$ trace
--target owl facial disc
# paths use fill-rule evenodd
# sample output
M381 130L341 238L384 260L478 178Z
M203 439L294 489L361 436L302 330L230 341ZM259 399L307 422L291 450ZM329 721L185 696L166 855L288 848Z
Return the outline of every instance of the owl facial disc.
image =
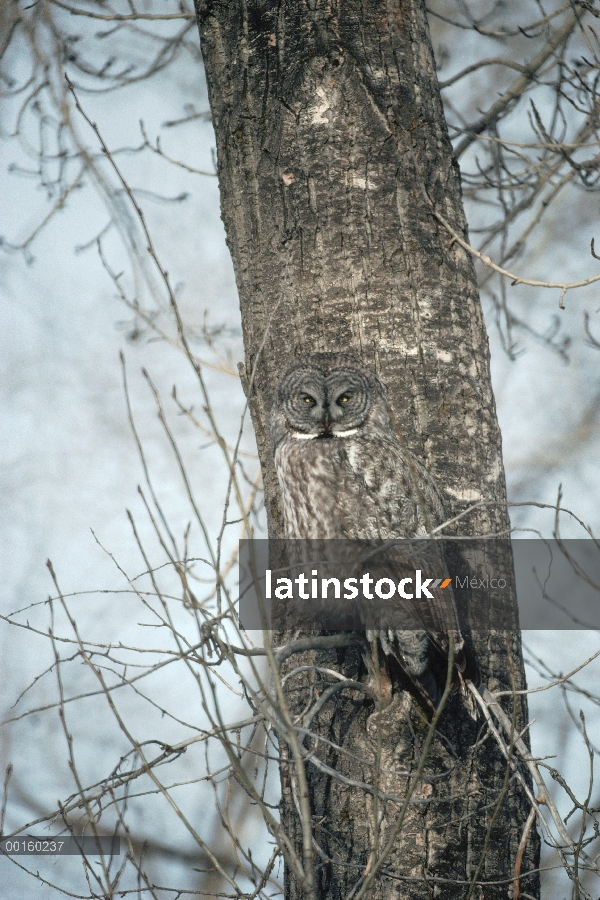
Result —
M364 422L371 406L370 387L364 375L357 369L341 367L327 373L314 366L293 369L280 387L282 409L289 431L293 437L300 440L344 438L353 435Z

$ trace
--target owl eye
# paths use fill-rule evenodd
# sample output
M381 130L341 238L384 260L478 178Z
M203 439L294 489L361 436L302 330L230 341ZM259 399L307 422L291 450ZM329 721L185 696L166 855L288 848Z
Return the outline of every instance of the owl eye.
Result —
M316 403L315 399L311 396L307 394L305 394L302 398L303 402L308 405L314 406Z
M340 405L348 402L350 398L350 394L344 393L338 398L337 403Z

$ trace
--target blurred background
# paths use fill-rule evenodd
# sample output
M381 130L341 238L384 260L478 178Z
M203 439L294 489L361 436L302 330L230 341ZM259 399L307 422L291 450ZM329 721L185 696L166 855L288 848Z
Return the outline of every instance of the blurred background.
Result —
M0 648L2 773L12 763L4 804L4 834L50 815L77 790L73 770L90 786L118 769L132 745L77 651L70 622L60 602L46 560L51 560L59 587L86 642L123 649L121 678L136 674L136 649L152 660L152 676L114 693L120 717L143 740L172 745L209 726L205 704L189 672L162 662L164 623L144 602L143 573L166 558L137 486L150 496L149 480L178 553L194 557L197 589L210 595L209 547L218 548L224 568L232 558L241 529L239 512L224 516L229 473L215 437L214 422L230 447L237 442L245 401L236 370L243 353L235 280L220 217L214 143L196 23L189 0L4 2L0 2L1 101L0 328L1 395ZM506 269L529 279L574 283L598 274L600 265L590 252L590 240L600 237L597 34L600 24L594 4L430 1L430 25L451 138L459 155L471 243ZM553 505L560 501L597 535L600 530L600 282L567 292L559 309L560 290L517 285L479 266L510 501ZM175 761L166 778L185 811L187 825L155 786L134 789L127 801L132 838L144 851L153 890L171 886L215 896L226 883L190 831L190 824L228 870L237 863L222 833L224 816L261 865L269 858L262 819L239 795L226 795L198 773L218 770L223 752L200 742ZM533 753L552 759L580 800L587 795L591 754L600 746L597 660L564 685L530 697ZM536 632L524 634L530 686L536 687L575 668L599 649L596 632ZM42 883L13 861L0 859L7 896L25 899L55 896L58 887L86 897L90 891L78 857L25 866L42 873ZM212 410L182 347L162 279L150 255L131 197L140 205L160 263L168 271L192 354L200 363ZM258 535L264 530L254 441L247 420L241 431L240 475ZM521 536L552 535L556 511L520 505L511 517ZM66 86L65 72L131 191L130 197ZM571 897L571 886L558 869L544 875L544 898ZM243 693L230 683L224 703L231 719L248 716ZM579 521L561 515L563 537L586 537ZM185 604L178 604L174 629L189 629ZM558 787L557 802L566 813L572 804ZM582 740L581 707L590 741Z

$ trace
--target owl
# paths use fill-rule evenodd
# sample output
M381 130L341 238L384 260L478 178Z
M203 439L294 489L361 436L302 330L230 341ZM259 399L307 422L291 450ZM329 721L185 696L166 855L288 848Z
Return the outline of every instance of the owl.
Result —
M269 426L275 449L275 465L280 487L286 538L314 541L344 539L379 541L426 536L445 520L442 502L434 481L423 465L402 445L396 433L384 389L374 372L352 353L311 353L297 357L282 373L275 390ZM384 656L395 659L419 695L431 707L437 704L445 678L445 666L439 666L446 642L438 616L439 631L416 627L406 631L386 629L366 634L370 641L377 640ZM464 669L463 644L456 619L456 670Z

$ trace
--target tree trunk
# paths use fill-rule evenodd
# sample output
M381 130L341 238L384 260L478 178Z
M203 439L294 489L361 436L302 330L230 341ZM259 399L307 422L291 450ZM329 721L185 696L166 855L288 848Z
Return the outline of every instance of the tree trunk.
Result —
M374 368L387 389L397 424L409 448L424 462L442 490L449 518L480 500L489 501L460 522L461 533L484 534L508 528L501 443L490 379L488 344L471 257L451 240L432 215L431 203L460 233L466 235L459 174L446 129L423 2L419 0L282 0L278 3L198 0L197 9L217 146L222 213L239 289L246 357L245 382L253 375L251 405L262 467L270 538L283 535L273 454L266 425L275 381L286 362L301 352L352 349ZM353 782L373 782L373 769L360 760L379 760L380 798L305 763L317 850L315 872L317 897L344 898L359 884L368 898L512 897L515 861L529 807L490 737L479 743L484 724L471 718L458 696L445 709L422 779L392 849L366 889L363 869L373 865L392 830L401 805L388 797L401 797L417 762L428 726L412 697L398 689L388 707L376 714L362 694L339 691L310 727L349 753L318 747L320 759ZM519 636L491 632L474 638L484 684L525 687ZM293 793L294 767L283 761L281 817L297 848L303 846ZM354 648L317 654L318 664L336 668L348 677L362 679L360 652ZM288 698L293 712L304 709L309 685L319 686L309 672ZM286 872L286 900L309 896L288 865ZM537 838L534 828L520 869L523 874L537 865ZM537 897L537 875L522 878L520 890ZM517 708L517 728L527 715L525 702Z

